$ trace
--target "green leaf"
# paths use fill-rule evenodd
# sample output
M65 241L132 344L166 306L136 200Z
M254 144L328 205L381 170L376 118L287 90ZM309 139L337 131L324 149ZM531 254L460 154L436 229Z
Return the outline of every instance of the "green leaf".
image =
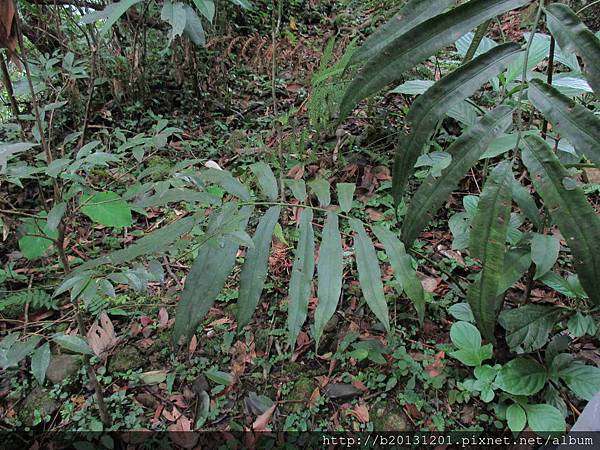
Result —
M483 22L505 12L527 4L529 0L473 0L444 14L435 17L419 25L403 35L396 38L391 41L369 60L366 66L352 82L346 91L340 107L341 118L347 117L356 104L361 100L377 92L389 83L397 79L406 71L441 49L454 43L457 38L471 30Z
M312 210L307 208L302 211L300 218L299 229L300 235L292 268L292 273L290 278L288 296L288 331L289 329L288 342L293 351L300 330L306 319L308 311L308 306L311 294L312 282L315 264L314 255L315 248L314 237L314 233L312 225L313 214Z
M65 349L75 353L94 355L92 351L89 347L87 343L82 337L73 335L66 335L62 333L57 333L52 336L52 340Z
M65 202L61 202L54 205L48 214L46 227L50 231L56 231L66 211L67 206Z
M12 158L16 154L28 150L33 147L37 145L32 143L12 143L8 144L0 144L0 174L2 174L6 171L8 159Z
M361 221L356 219L350 219L350 225L355 233L354 244L360 286L364 297L370 309L382 323L387 331L390 332L389 313L383 289L383 284L381 278L381 273L376 252L372 242L367 233Z
M268 261L274 229L279 217L281 210L281 206L273 206L267 210L264 216L260 220L253 238L254 245L255 247L248 250L240 276L237 321L238 330L242 330L249 322L258 304L268 272Z
M473 351L474 352L478 352L481 346L481 335L478 329L473 325L467 322L461 321L453 324L450 331L450 337L454 345L460 349Z
M470 307L468 303L458 303L453 305L448 308L448 312L456 319L460 321L470 322L474 322L475 320Z
M343 254L337 214L328 211L326 222L322 234L322 241L319 252L319 259L317 268L318 278L318 286L317 290L318 302L314 317L315 323L315 338L317 348L324 329L336 310L341 293L343 272Z
M206 44L206 37L205 32L200 19L195 12L190 6L184 5L183 7L186 18L185 19L185 26L183 31L190 39L195 45L202 47Z
M517 403L513 403L507 408L506 413L506 418L509 429L514 433L518 433L522 431L525 427L527 419L526 414L523 408Z
M530 267L532 262L530 248L523 246L522 247L510 248L505 254L503 272L500 278L497 295L499 296L512 287L527 271Z
M528 92L528 98L532 103L557 129L560 134L567 138L577 151L587 156L596 166L600 167L600 119L591 111L567 97L551 86L539 80L530 80Z
M581 188L567 189L563 186L562 182L569 174L560 163L549 146L540 138L536 136L526 136L525 141L525 148L522 154L523 162L529 171L533 183L537 191L543 199L546 207L554 221L558 226L573 254L574 264L583 288L595 304L600 304L600 219L594 209L588 202Z
M257 162L259 163L252 164L250 168L257 179L262 192L269 200L274 201L278 198L278 187L276 178L271 169L268 165L263 162Z
M82 213L89 217L94 222L111 227L118 228L131 226L133 222L130 207L117 193L110 191L105 192L98 192L91 196L83 196L81 199L81 209Z
M477 163L479 156L493 139L508 128L512 120L512 110L507 107L499 107L480 119L477 124L468 130L447 149L448 153L452 155L452 162L449 167L442 172L440 177L429 176L419 188L413 197L403 221L401 237L405 245L411 245L425 227L435 216L438 210L456 187L467 171Z
M536 265L536 271L534 279L538 279L552 269L558 258L560 247L560 241L555 235L546 235L535 233L533 236L531 243L531 259Z
M214 18L215 12L215 3L211 0L193 0L194 3L199 12L212 24Z
M587 334L590 336L594 336L597 331L597 326L592 316L585 316L578 312L570 318L567 324L569 332L576 337L582 337Z
M424 94L416 99L405 120L411 126L411 133L401 141L396 151L393 170L392 193L395 203L399 203L409 177L413 171L415 163L437 124L452 107L458 104L471 95L487 81L506 67L522 50L515 44L506 44L494 48L447 75L440 80ZM493 138L479 151L478 158L487 149ZM497 138L498 134L492 137Z
M80 23L85 24L95 23L98 20L106 20L100 32L100 37L102 38L120 18L124 13L134 5L140 2L142 0L122 0L122 1L110 4L101 11L95 11L85 15L81 18Z
M369 36L361 46L355 52L350 60L349 65L365 61L378 54L390 43L394 41L421 23L441 13L456 2L453 0L437 0L433 2L429 0L409 0L402 8L400 12Z
M164 206L170 203L186 202L195 203L200 203L204 205L218 205L221 203L218 197L215 196L206 192L200 192L184 188L171 188L148 197L136 202L134 206L141 208Z
M322 178L318 178L307 183L317 197L320 206L324 207L328 206L331 202L330 189L330 185L328 181Z
M204 372L207 378L218 384L226 386L230 385L233 380L233 376L229 373L217 370L213 368Z
M209 168L202 173L199 178L200 181L206 183L213 183L219 185L229 193L245 201L250 200L251 196L247 188L238 180L233 177L230 172L213 168Z
M141 256L155 254L165 250L178 239L185 234L189 233L197 222L196 218L191 216L183 218L150 233L139 239L132 244L125 248L88 261L77 267L74 273L78 273L98 267L105 264L119 265L133 260Z
M534 199L530 193L513 177L512 194L513 199L523 213L531 222L535 226L537 230L542 230L543 226L540 216L538 207Z
M243 8L243 9L250 10L254 9L254 7L252 3L250 1L246 0L230 0L231 2L232 3Z
M39 236L24 236L19 239L19 248L24 257L30 260L34 260L37 259L45 254L46 250L52 246L52 239L57 239L59 233L55 230L53 231L48 228L47 221L43 219L28 218L23 221L23 232L26 234L32 234L41 235ZM47 215L44 211L38 215L43 218ZM51 240L40 236L43 235L48 236Z
M546 368L534 360L529 358L515 358L503 366L498 375L495 382L498 387L509 394L518 395L532 395L540 391L544 386L547 380L547 375Z
M336 187L337 191L338 200L340 207L343 212L349 212L352 207L353 197L356 187L355 183L337 183Z
M161 19L168 22L171 26L170 39L172 40L173 38L182 34L186 26L187 16L184 4L179 2L172 3L171 0L165 0L161 13Z
M415 271L412 266L412 258L406 253L404 245L393 233L386 228L375 226L373 232L384 247L385 251L395 275L402 289L413 303L417 312L420 323L423 325L425 313L425 295L423 287Z
M585 66L584 73L590 84L596 93L600 95L600 42L569 7L565 5L555 3L546 7L547 25L562 50L565 54L576 53L583 59Z
M177 307L176 317L173 334L173 338L175 345L179 344L181 337L185 337L186 342L191 338L197 327L214 303L234 266L239 245L238 241L225 237L215 236L204 242L200 248L197 256L186 279L181 300ZM228 203L220 214L209 227L207 232L209 236L216 234L223 223L234 222L237 230L241 232L245 229L252 211L252 207L246 207L238 212L234 204Z
M520 346L523 352L529 353L540 349L545 345L548 340L549 335L561 313L560 308L543 305L528 304L521 307L503 311L500 315L499 320L500 325L507 331L506 338L509 348L514 351Z
M45 343L36 350L33 354L31 360L31 369L32 373L40 385L43 385L47 369L50 363L51 353L49 344Z
M286 179L285 183L291 190L293 195L298 201L302 203L306 200L307 196L306 185L304 180Z
M485 185L479 201L478 210L472 224L472 230L470 238L470 248L472 256L481 260L482 268L479 277L469 288L467 298L478 326L484 336L491 341L495 340L494 334L496 319L501 307L501 297L497 296L504 267L505 245L510 216L511 204L511 188L512 174L510 161L506 161L495 167Z
M553 406L546 404L534 404L532 405L525 405L524 407L527 414L528 423L531 430L537 433L544 432L565 432L566 428L566 424L563 416L559 410Z
M6 360L3 365L6 367L17 367L19 362L32 353L41 339L41 337L33 335L25 341L19 341L17 340L11 343L10 340L6 344L9 346L5 355ZM17 334L15 338L19 338Z
M589 401L600 391L600 368L584 364L580 362L575 362L567 367L559 371L558 376L563 379L569 388L581 399Z

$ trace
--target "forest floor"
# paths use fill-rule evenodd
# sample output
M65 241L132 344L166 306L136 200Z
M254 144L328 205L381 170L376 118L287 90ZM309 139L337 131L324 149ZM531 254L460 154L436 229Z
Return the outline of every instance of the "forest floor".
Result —
M145 294L117 288L117 296L89 308L107 310L118 341L106 356L92 360L104 391L115 429L126 430L331 430L503 430L506 426L497 404L483 402L462 383L471 376L469 370L447 355L453 348L448 334L452 323L469 315L459 306L477 263L453 246L453 235L446 222L454 211L463 211L463 198L480 193L481 175L471 172L432 227L421 235L417 247L418 275L426 292L427 316L421 329L408 299L394 296L390 266L384 265L384 286L391 303L391 320L394 332L389 335L374 321L360 295L355 271L345 273L344 293L336 314L328 325L317 352L310 334L302 330L292 356L286 349L286 298L294 251L295 230L286 227L274 238L266 287L253 320L239 336L235 330L237 279L233 276L187 348L175 355L170 343L175 311L192 259L184 246L164 259L165 281L150 283ZM331 181L356 183L362 214L372 222L397 223L390 191L390 166L397 130L389 126L390 119L399 123L410 104L410 96L398 95L386 97L387 118L370 116L371 111L353 117L343 128L325 131L321 136L306 134L312 75L319 70L319 62L329 39L335 35L334 60L340 57L351 41L349 29L368 33L380 20L377 5L361 5L351 2L326 13L316 6L282 22L276 57L278 78L275 86L277 117L272 102L270 35L241 35L209 40L211 48L219 55L211 67L201 109L189 104L186 93L157 79L150 113L146 107L120 109L114 102L94 116L91 127L96 131L117 126L145 132L159 118L184 131L171 138L167 146L146 159L153 180L159 180L184 158L210 159L235 174L245 173L249 164L267 155L289 179L319 174ZM103 430L81 356L65 353L52 355L45 387L36 386L28 370L14 371L2 378L0 414L4 430L20 426L40 431L79 430ZM21 332L64 331L75 327L73 304L48 300L46 304L1 310L0 325L4 330ZM119 247L122 235L104 227L79 229L78 256L87 260L112 241ZM26 286L50 292L49 268L29 266L25 260L16 258L10 259L13 276ZM163 218L188 214L185 205L178 208L155 208L129 232L132 239L154 229ZM595 341L583 338L571 345L571 352L598 364L600 357ZM557 295L539 282L531 290L534 301ZM504 24L504 33L521 33L519 15ZM100 173L96 176L124 180L128 171L122 166L117 173ZM518 281L507 299L520 297L528 286ZM311 318L317 301L313 297L308 311ZM568 408L578 412L578 405L566 399ZM174 64L170 74L176 79L178 67ZM501 363L503 348L496 353ZM282 221L294 221L292 214Z

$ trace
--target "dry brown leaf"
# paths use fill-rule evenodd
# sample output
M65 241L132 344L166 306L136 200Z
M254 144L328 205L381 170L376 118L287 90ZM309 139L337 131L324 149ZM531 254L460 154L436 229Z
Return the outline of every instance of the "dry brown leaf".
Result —
M364 404L357 404L353 409L349 410L348 414L356 418L359 422L364 423L368 423L369 421L369 411L366 405Z
M11 54L15 52L17 44L17 39L15 23L15 19L16 9L13 0L2 0L0 3L0 48L7 48Z
M198 343L198 341L196 335L193 335L190 341L189 346L189 351L190 357L194 353L197 347Z
M159 320L159 327L162 329L167 328L167 327L169 323L169 315L167 310L163 307L161 307L158 314Z
M88 342L90 347L97 356L101 356L117 344L118 340L112 323L107 314L104 312L99 316L99 320L95 321L90 328L87 334Z
M252 425L252 429L255 431L271 431L267 427L277 406L275 403L256 419Z
M183 448L193 448L197 443L199 439L199 433L190 433L191 429L191 420L182 415L181 415L176 422L168 427L169 435L170 438L174 443Z

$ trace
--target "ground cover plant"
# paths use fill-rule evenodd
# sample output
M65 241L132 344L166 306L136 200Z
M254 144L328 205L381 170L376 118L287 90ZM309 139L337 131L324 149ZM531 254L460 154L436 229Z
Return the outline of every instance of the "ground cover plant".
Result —
M301 1L294 0L58 2L4 0L0 7L3 86L0 135L0 227L2 234L0 281L0 411L3 429L31 431L41 443L53 431L246 431L245 440L264 431L497 431L567 432L600 388L599 313L600 293L600 116L600 42L595 14L600 3L515 0ZM199 444L200 436L180 434L175 444L189 449ZM109 449L115 444L90 434L92 443Z

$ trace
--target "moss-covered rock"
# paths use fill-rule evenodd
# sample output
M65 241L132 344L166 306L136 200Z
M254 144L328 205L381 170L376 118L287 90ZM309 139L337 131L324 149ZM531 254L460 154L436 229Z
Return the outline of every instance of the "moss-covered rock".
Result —
M109 372L125 372L129 370L136 370L144 365L146 358L141 351L134 346L128 345L118 349L110 359L108 365Z
M300 376L295 382L289 394L283 399L289 401L284 404L284 412L289 413L296 413L301 411L306 408L306 404L315 388L315 382L311 376Z
M381 405L374 408L371 412L370 418L373 425L374 431L400 431L398 432L410 431L410 423L405 414L399 406L391 402L389 405L385 406Z
M77 355L68 355L53 355L50 362L46 373L46 377L50 382L55 384L62 383L63 380L76 374L82 365L82 358Z
M51 397L49 391L41 387L37 387L29 393L27 397L23 401L18 409L17 414L19 419L25 426L30 427L36 425L36 412L39 413L39 417L44 418L45 416L53 414L60 406L59 402L55 399Z

